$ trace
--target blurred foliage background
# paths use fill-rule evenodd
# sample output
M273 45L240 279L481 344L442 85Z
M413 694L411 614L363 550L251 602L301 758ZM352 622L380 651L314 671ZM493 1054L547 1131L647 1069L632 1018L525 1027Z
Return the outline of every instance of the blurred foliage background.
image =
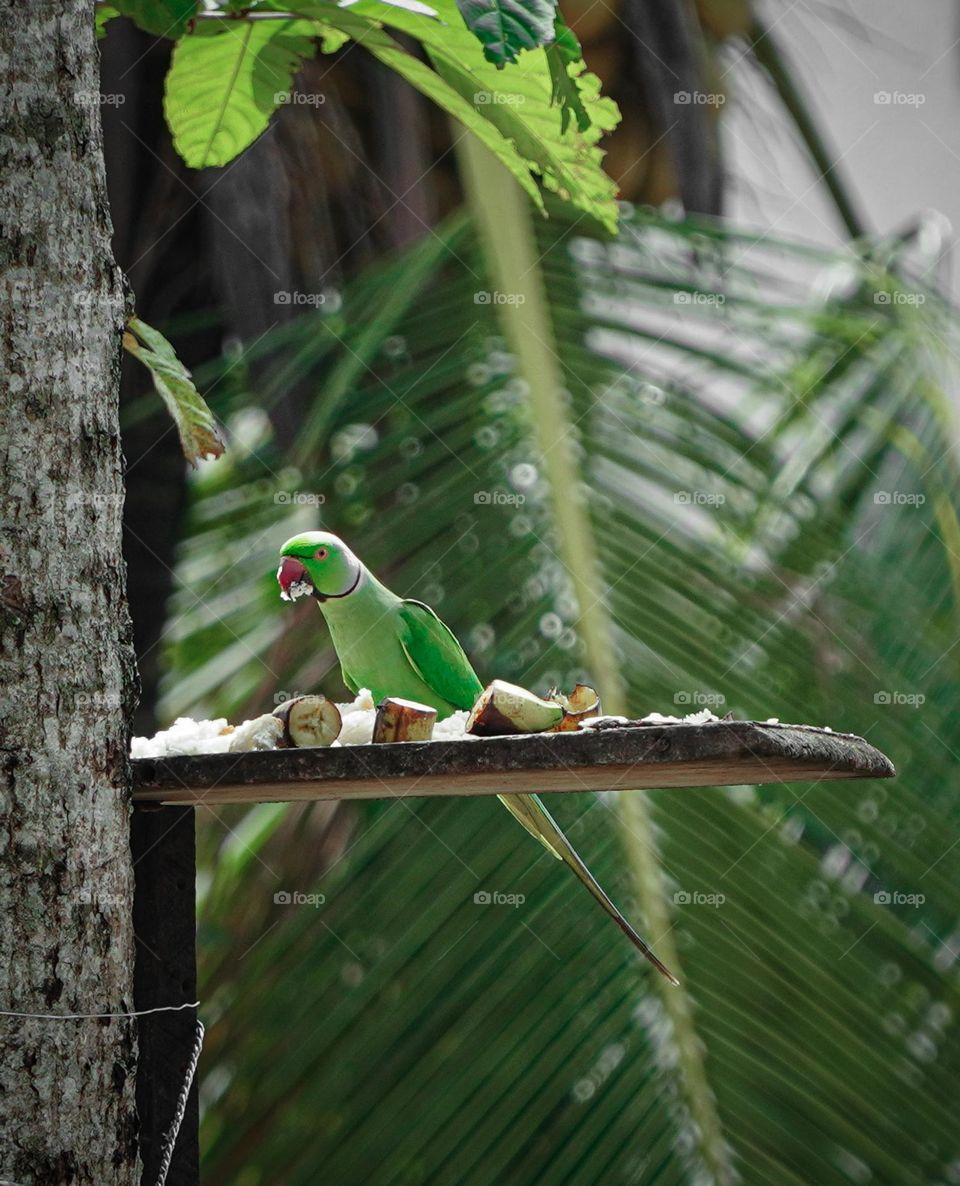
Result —
M955 315L939 295L943 227L932 217L886 240L866 235L780 46L746 3L644 4L568 5L588 60L625 112L607 160L626 197L617 240L556 210L548 222L515 205L492 171L470 170L441 118L359 52L307 68L300 85L326 102L283 108L273 129L230 169L188 175L166 144L155 86L165 50L116 20L104 44L104 71L131 100L105 116L118 251L145 318L171 336L231 434L229 455L186 480L173 432L144 400L140 375L125 385L130 593L145 690L138 732L182 714L244 718L299 690L346 695L315 607L281 607L273 575L280 542L317 524L343 534L394 590L432 603L463 640L479 672L543 688L596 675L578 629L582 613L560 554L564 508L583 491L595 558L582 576L609 609L621 680L632 712L728 711L855 730L892 755L896 783L832 783L559 797L551 805L586 859L684 982L679 991L656 979L574 883L489 799L198 810L201 997L209 1034L201 1072L205 1179L242 1186L313 1183L754 1183L759 1184L960 1183L956 809L958 580ZM792 242L781 226L747 234L723 223L722 102L678 102L676 94L726 95L744 69L763 72L849 240L832 251ZM575 468L568 485L551 481L532 390L558 384ZM527 247L536 265L515 276L527 299L511 301L497 234ZM319 909L275 904L280 890L324 894ZM524 895L518 908L475 905L480 890ZM315 294L308 313L278 292ZM545 334L531 351L531 314Z

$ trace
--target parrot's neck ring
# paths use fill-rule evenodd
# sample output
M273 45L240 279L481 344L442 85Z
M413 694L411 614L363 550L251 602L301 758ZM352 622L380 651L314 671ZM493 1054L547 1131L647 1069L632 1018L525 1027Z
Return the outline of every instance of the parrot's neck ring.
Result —
M351 586L343 592L338 594L322 594L314 588L314 596L318 601L323 602L330 600L342 599L355 591L360 582L363 571L362 565L358 565L357 574Z

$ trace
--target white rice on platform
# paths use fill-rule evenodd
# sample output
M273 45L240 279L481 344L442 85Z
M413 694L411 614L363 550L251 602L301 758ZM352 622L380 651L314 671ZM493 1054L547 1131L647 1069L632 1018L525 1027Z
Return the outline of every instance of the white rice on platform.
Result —
M642 723L653 724L681 724L700 725L715 722L720 719L711 710L704 709L699 711L680 717L653 712L642 718Z
M361 689L356 698L350 703L337 705L342 719L341 733L333 745L355 745L371 743L376 713L376 709L371 692L367 689Z
M136 758L150 758L196 754L227 752L235 738L246 731L256 733L257 748L271 748L270 739L262 728L261 717L234 727L224 719L197 721L187 717L177 718L173 725L152 738L134 737L131 746L131 757ZM363 688L352 702L337 705L342 719L342 731L333 746L371 744L376 714L376 706L369 690ZM464 732L469 712L459 711L434 725L433 740L442 741L480 739ZM701 725L716 722L720 719L707 708L681 717L651 712L641 719L644 724L684 724ZM602 716L583 722L581 728L591 729L599 724L627 723L628 717ZM777 718L769 718L767 724L778 724Z
M196 721L188 717L177 718L172 727L158 733L153 738L133 737L131 744L131 757L136 758L151 758L203 753L227 752L235 731L224 718L214 720Z
M233 728L225 719L195 721L188 717L180 717L169 729L159 732L153 738L136 737L131 740L131 756L135 758L151 758L197 754L227 752L235 738L246 733L253 733L254 748L272 748L258 717ZM332 745L358 745L371 744L376 714L376 706L369 690L362 689L353 701L336 705L342 717L342 732ZM441 721L435 722L433 740L477 740L464 732L469 712L459 711Z

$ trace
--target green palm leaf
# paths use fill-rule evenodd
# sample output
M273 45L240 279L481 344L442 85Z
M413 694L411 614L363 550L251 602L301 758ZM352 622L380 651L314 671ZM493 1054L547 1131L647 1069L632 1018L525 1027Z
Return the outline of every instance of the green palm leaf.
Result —
M212 1180L304 1186L318 1179L388 1183L814 1183L947 1181L960 1150L951 1105L958 1060L956 817L956 475L943 393L955 378L956 321L932 290L850 250L828 252L629 211L616 244L552 220L534 225L548 325L577 467L587 490L587 521L623 692L631 711L692 711L705 699L722 714L824 723L861 733L891 753L900 771L895 784L814 784L644 793L649 833L616 796L561 797L555 812L600 878L639 922L650 909L652 867L681 966L680 991L654 980L575 886L491 801L390 802L354 809L229 810L201 830L203 997L211 1024L203 1097L207 1172ZM278 541L319 519L352 540L397 591L430 602L457 631L479 671L540 687L588 675L555 507L575 492L553 491L537 440L524 362L502 333L515 305L475 299L497 289L484 239L461 219L393 263L358 279L345 293L342 314L313 316L272 344L279 373L315 376L317 399L305 420L297 470L279 470L258 405L272 394L235 388L217 411L233 425L241 447L197 477L168 642L167 711L243 713L268 706L278 689L342 692L317 614L280 609L271 575ZM274 904L280 889L324 893L318 910ZM517 909L474 904L483 889L525 895ZM925 296L923 305L875 300L888 289Z

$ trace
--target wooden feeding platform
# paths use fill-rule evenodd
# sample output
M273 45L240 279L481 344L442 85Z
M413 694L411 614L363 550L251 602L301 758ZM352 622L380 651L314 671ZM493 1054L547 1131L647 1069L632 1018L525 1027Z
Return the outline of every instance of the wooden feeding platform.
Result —
M625 723L610 720L585 730L470 739L282 749L133 760L133 846L136 880L134 923L138 942L134 994L137 1010L159 1009L196 996L194 807L236 803L487 795L532 792L586 792L891 777L896 771L887 757L860 737L812 727L729 720L703 724ZM196 1013L192 1008L143 1019L140 1028L140 1072L136 1081L143 1163L142 1186L154 1186L159 1170L161 1137L171 1119L196 1040ZM197 1083L193 1084L166 1186L197 1186L199 1179Z
M719 721L702 724L607 723L593 729L459 740L358 745L137 759L133 763L135 804L177 805L487 795L532 792L586 792L891 777L896 773L890 759L860 737L812 727L743 721Z

